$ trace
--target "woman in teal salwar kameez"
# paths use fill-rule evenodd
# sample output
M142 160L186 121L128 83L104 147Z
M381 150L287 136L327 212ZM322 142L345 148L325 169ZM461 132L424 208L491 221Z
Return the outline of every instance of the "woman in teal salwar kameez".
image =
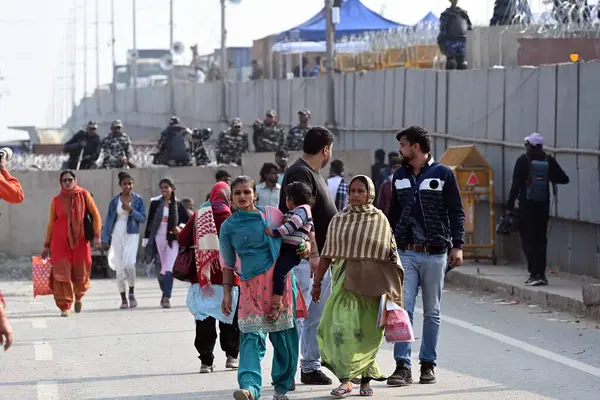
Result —
M234 391L234 399L239 400L260 400L262 384L261 361L266 351L266 341L267 335L274 348L272 378L275 387L274 400L288 400L286 394L292 386L297 369L299 354L299 339L296 324L296 317L305 317L306 307L291 272L287 278L285 293L281 301L272 301L272 292L274 265L280 251L281 239L272 238L264 234L264 226L277 227L283 222L283 215L278 209L268 206L263 208L254 205L255 197L254 182L250 177L240 176L232 182L232 200L238 210L222 224L219 239L225 291L222 306L223 313L228 316L232 311L231 286L234 268L241 279L238 309L238 321L240 332L240 351L238 375L239 390ZM280 309L280 318L271 324L266 321L266 315L273 309ZM240 263L235 262L238 256Z

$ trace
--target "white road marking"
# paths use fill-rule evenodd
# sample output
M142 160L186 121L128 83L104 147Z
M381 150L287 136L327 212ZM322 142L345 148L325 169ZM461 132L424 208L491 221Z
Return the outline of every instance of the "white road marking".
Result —
M35 360L38 361L51 361L53 358L53 351L51 346L49 343L41 342L35 342L34 344Z
M30 322L32 323L32 327L36 329L43 329L47 328L47 324L45 319L34 319Z
M596 377L600 377L600 368L557 354L521 341L479 326L474 325L468 322L447 316L441 316L442 321L452 324L498 341L507 344L543 358L560 363L564 365L581 371L587 373ZM416 313L423 314L422 308L415 308Z
M37 400L57 400L59 399L57 382L53 381L41 381L37 383Z

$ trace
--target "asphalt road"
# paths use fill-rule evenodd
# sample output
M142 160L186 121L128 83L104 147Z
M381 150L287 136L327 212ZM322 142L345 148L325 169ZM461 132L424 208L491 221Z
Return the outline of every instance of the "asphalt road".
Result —
M176 284L171 310L164 310L159 307L160 294L154 280L140 279L137 290L139 309L118 311L119 299L115 282L110 280L93 280L91 290L84 299L84 312L60 319L51 297L31 298L30 283L0 283L7 296L8 310L15 333L15 343L8 353L0 354L0 400L94 399L109 400L117 399L138 400L231 399L232 390L237 387L236 373L224 369L225 358L219 349L216 353L216 371L209 375L198 375L199 363L193 343L195 322L185 306L186 284ZM374 383L375 398L432 399L579 399L600 399L600 323L521 304L512 304L504 299L449 288L445 293L437 384L390 388L381 383ZM310 387L298 385L297 391L290 393L290 399L328 399L331 387ZM385 344L378 355L383 370L391 374L395 366L391 346ZM265 387L264 398L270 398L270 351L263 365ZM415 361L414 375L418 377L418 365ZM416 331L418 338L421 329L419 321Z

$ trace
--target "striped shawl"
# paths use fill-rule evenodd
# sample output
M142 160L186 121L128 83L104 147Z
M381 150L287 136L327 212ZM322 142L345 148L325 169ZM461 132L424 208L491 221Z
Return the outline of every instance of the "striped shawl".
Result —
M366 184L369 195L367 204L360 206L349 205L333 218L328 228L327 239L320 257L328 259L341 259L346 260L346 273L344 287L348 291L365 296L376 297L387 294L389 299L399 305L403 306L402 289L404 274L399 258L393 234L387 218L382 211L372 205L375 195L374 185L369 177L358 175L351 181L350 188L354 181L358 179Z

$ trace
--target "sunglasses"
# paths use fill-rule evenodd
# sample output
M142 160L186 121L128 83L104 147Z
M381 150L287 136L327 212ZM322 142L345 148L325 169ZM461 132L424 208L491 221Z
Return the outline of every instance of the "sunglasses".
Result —
M74 181L74 179L72 178L64 178L63 180L62 178L62 183L70 183Z

